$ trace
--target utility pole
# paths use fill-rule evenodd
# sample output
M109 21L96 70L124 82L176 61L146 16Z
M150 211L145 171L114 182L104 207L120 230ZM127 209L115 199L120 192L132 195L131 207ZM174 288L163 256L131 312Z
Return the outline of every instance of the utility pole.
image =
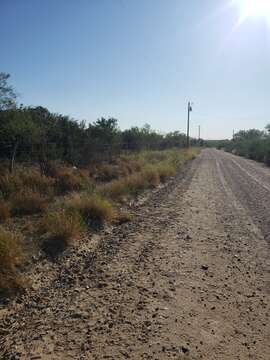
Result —
M187 148L189 148L190 144L189 130L190 126L190 112L192 111L192 107L190 102L188 102L188 112L187 127Z
M234 141L235 130L233 128L233 139Z
M200 142L201 136L201 128L199 124L198 129L198 139Z

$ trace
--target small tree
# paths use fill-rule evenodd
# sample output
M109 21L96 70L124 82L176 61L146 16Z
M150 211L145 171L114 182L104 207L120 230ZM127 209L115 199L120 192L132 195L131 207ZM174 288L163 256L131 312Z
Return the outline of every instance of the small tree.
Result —
M4 110L14 108L16 107L16 100L17 96L12 86L8 85L8 80L10 77L10 75L6 73L2 72L0 72L0 110Z
M17 152L19 146L26 146L31 144L33 140L37 133L37 130L33 122L29 113L23 108L15 109L4 110L0 111L0 138L5 140L9 144L11 149L9 155L10 161L10 165L9 167L11 172L13 171Z

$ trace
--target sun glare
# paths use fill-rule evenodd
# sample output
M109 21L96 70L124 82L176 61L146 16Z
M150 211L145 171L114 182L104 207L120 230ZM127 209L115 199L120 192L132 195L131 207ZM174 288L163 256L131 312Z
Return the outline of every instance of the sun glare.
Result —
M270 22L270 0L239 0L240 6L241 15L241 19L242 21L248 18L260 18L258 17L264 18Z

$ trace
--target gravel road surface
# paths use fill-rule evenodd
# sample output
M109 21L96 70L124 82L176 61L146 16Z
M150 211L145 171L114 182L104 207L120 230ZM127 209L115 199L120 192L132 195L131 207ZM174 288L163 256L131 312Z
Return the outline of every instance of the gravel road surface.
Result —
M216 150L206 149L161 190L152 193L145 202L133 208L137 218L130 223L111 229L107 229L85 241L83 246L73 249L57 262L49 264L45 261L36 265L32 289L25 295L0 309L0 358L29 360L40 359L111 359L162 359L248 360L270 359L270 259L269 253L270 235L270 170L263 165Z

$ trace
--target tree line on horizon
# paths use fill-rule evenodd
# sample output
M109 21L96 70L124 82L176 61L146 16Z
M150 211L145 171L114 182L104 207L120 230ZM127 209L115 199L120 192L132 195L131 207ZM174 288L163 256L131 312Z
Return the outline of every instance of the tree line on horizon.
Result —
M219 140L207 141L206 145L211 147L215 147L219 149L223 149L228 152L254 160L261 162L263 162L268 166L270 166L270 124L265 126L265 130L252 129L246 130L241 130L234 134L233 139L229 140Z
M6 160L12 172L15 161L25 161L38 162L43 165L50 160L59 160L75 166L83 166L93 161L124 151L140 151L145 149L160 150L176 147L182 148L186 146L186 135L178 131L163 134L154 130L148 125L121 130L118 125L118 120L114 118L101 118L94 122L88 124L84 121L78 121L65 115L53 113L42 106L33 107L17 105L17 95L14 89L8 83L10 75L2 72L0 78L0 160ZM191 144L197 144L196 140L192 139Z

